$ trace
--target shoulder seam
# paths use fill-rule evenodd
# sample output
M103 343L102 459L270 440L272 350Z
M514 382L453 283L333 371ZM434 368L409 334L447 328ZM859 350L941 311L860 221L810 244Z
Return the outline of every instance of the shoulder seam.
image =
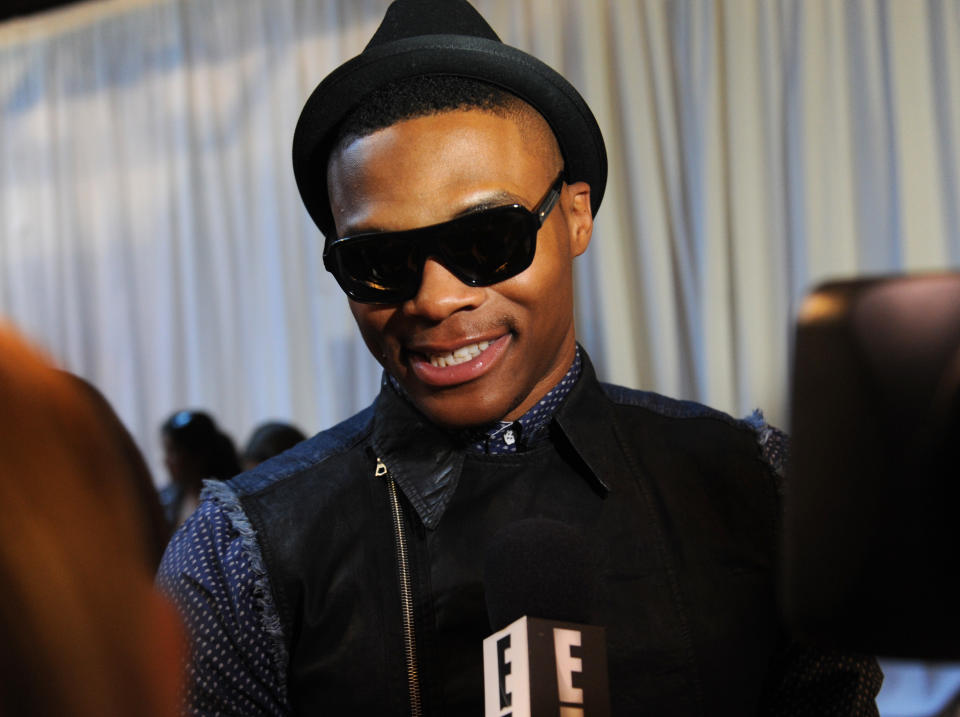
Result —
M635 407L647 410L659 416L676 419L713 419L729 425L734 428L751 432L758 448L760 460L765 464L773 475L778 493L782 493L786 459L789 452L789 440L785 433L767 423L762 411L757 409L744 418L736 418L724 412L694 401L675 399L654 392L631 389L616 385L603 383L602 387L606 396L617 405Z
M256 495L286 481L297 477L336 456L346 452L369 435L373 425L369 419L370 407L335 426L310 438L281 455L264 463L249 471L233 477L226 482L237 495L245 497Z
M618 405L642 408L664 417L681 419L694 418L709 418L716 419L734 426L747 427L747 422L743 419L738 419L724 412L695 401L671 398L654 392L627 388L613 384L601 383L605 395L613 402Z

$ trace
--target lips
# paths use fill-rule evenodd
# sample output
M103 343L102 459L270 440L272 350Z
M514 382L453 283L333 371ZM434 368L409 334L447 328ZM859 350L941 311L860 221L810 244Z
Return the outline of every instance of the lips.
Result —
M417 379L428 385L438 387L448 387L474 380L485 374L497 363L506 350L511 340L509 333L491 341L481 341L463 345L453 350L444 352L433 351L421 352L410 352L409 357L412 370Z

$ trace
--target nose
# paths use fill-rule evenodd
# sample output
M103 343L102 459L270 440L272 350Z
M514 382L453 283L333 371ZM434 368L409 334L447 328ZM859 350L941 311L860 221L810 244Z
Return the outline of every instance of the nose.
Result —
M483 301L486 295L484 287L472 287L465 284L440 263L429 257L424 265L420 287L416 295L404 303L404 311L410 315L425 318L431 321L439 322L456 312L461 310L477 308Z

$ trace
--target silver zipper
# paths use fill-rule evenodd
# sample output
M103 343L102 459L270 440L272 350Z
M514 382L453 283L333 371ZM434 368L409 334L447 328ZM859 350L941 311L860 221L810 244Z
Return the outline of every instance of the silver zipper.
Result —
M404 643L409 695L412 717L421 717L423 713L422 708L417 661L414 626L413 600L408 562L408 553L405 532L403 526L403 517L396 484L382 460L378 456L375 474L379 479L385 477L392 511L395 533L395 540L400 587Z

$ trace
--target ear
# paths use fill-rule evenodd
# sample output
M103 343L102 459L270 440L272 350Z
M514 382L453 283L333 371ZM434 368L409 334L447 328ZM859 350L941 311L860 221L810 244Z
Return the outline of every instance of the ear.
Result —
M562 202L567 221L570 241L571 254L575 257L581 255L586 250L592 236L593 220L590 198L590 185L581 181L566 186Z

